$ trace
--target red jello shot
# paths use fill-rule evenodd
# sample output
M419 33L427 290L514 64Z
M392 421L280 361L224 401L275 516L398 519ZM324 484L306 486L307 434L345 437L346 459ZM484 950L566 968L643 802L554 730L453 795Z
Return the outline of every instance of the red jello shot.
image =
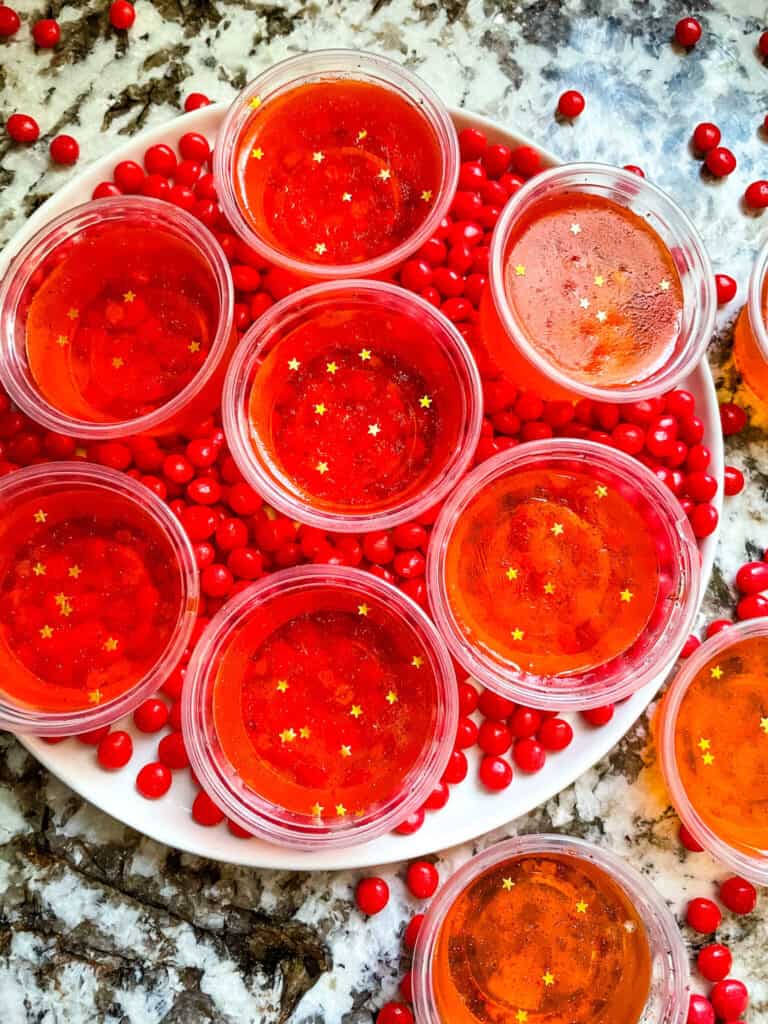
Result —
M490 246L490 287L481 305L481 337L491 360L519 383L552 398L580 395L599 400L626 402L649 398L676 386L702 358L712 333L717 302L713 273L703 242L686 214L658 187L630 172L600 163L572 163L552 168L530 180L511 197L499 220Z
M390 283L354 280L308 287L277 303L247 333L231 361L224 386L223 421L231 452L246 480L276 508L299 520L324 529L354 532L385 528L413 518L443 499L468 467L479 438L482 419L482 387L471 353L455 327L433 306Z
M211 233L184 210L153 198L119 197L94 201L66 212L41 229L12 261L0 287L0 377L14 403L48 429L87 439L109 439L136 433L158 434L175 432L191 420L208 414L219 402L227 354L236 341L233 325L233 286L225 255Z
M300 275L328 279L378 275L407 257L432 235L449 208L458 177L459 157L457 136L447 108L426 84L395 62L375 54L339 49L312 52L289 58L266 70L239 94L226 115L214 153L214 174L220 203L235 231L264 258Z
M451 754L458 716L458 699L454 672L448 652L425 613L397 588L360 570L321 565L284 570L264 578L227 603L207 626L189 664L183 697L182 726L193 772L214 803L242 828L264 839L296 848L341 847L365 842L392 829L422 805L439 780Z
M427 582L432 614L454 657L476 679L503 696L531 707L564 710L589 709L617 701L662 678L678 655L695 617L700 585L700 558L693 533L677 498L646 467L622 453L596 443L574 439L551 439L527 443L487 460L466 477L445 503L434 528L428 553Z
M0 728L46 736L67 735L97 729L129 713L164 682L181 658L190 636L200 602L196 566L190 543L169 508L144 486L116 471L79 462L54 462L22 469L0 479Z

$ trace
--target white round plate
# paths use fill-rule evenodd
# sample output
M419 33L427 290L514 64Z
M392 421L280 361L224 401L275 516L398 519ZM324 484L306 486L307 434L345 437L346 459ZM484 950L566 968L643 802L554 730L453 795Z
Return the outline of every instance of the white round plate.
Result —
M147 736L137 732L129 720L120 725L133 734L135 750L131 763L119 773L109 773L98 768L93 748L71 740L52 746L34 737L20 737L24 745L55 775L90 802L139 831L167 845L205 857L249 866L301 870L358 868L412 858L467 841L526 814L555 795L606 754L630 728L650 702L663 682L662 677L619 706L610 724L597 730L584 725L579 716L569 716L575 731L573 743L562 753L549 756L543 770L530 777L517 772L511 786L501 793L488 793L477 781L478 748L469 751L471 769L465 782L451 788L451 798L444 809L427 815L423 827L411 836L387 835L368 844L339 850L309 852L295 851L253 839L234 838L224 825L209 829L196 824L189 811L196 791L187 771L177 773L171 791L158 801L146 801L135 790L135 774L140 765L155 759L159 735ZM5 260L47 221L91 197L92 190L101 180L110 180L114 164L127 158L141 162L144 149L157 142L176 142L183 133L197 130L213 141L227 106L220 104L203 108L135 136L129 142L86 169L39 208L2 254ZM684 383L695 396L705 427L704 441L712 450L712 472L721 484L715 502L719 513L722 498L723 448L716 395L708 367L704 361ZM536 143L479 116L455 109L452 114L458 129L472 124L484 130L491 140L512 146ZM717 541L717 532L705 540L701 546L704 587L710 579ZM547 165L560 162L538 147Z

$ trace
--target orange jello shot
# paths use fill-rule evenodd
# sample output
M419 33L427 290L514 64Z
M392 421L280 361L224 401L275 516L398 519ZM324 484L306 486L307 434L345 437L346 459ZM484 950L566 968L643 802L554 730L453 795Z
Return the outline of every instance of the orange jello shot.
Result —
M0 480L0 728L52 737L88 731L109 723L129 712L165 681L180 659L191 634L199 599L197 568L189 541L168 507L142 485L113 470L77 462L60 462L25 468Z
M685 663L664 698L655 726L661 765L673 805L691 834L714 856L732 870L758 884L768 885L768 624L763 620L741 622L704 642Z
M648 469L630 457L593 442L563 439L533 442L502 453L484 462L465 478L445 504L436 523L428 556L428 592L435 621L458 662L483 684L505 696L531 706L574 710L597 706L624 698L652 681L658 685L688 635L698 600L700 561L695 539L684 513L674 496Z
M768 242L759 253L750 279L748 300L740 313L735 326L733 354L735 362L746 384L756 398L762 403L768 403Z
M305 288L273 306L246 334L231 362L224 386L223 421L232 454L247 481L274 506L286 514L320 528L351 532L381 529L413 518L443 499L469 465L479 438L482 419L482 393L479 375L467 345L452 323L425 301L390 283L354 280Z
M212 234L192 216L172 205L152 198L106 198L70 210L40 230L13 260L0 287L0 376L11 398L25 413L49 429L88 439L119 438L131 433L168 434L209 413L219 403L227 353L234 344L232 280L225 256Z
M275 573L244 591L223 607L204 632L190 663L183 698L183 731L193 771L214 802L244 829L263 838L297 848L338 847L365 842L393 828L423 803L443 773L454 742L459 703L451 660L424 611L396 588L360 570L327 566L308 566Z
M683 1024L687 1014L688 957L673 916L651 885L617 856L585 842L556 835L531 835L496 844L464 865L443 888L430 907L418 935L413 970L414 1003L419 1024Z
M575 394L611 401L634 401L651 397L676 385L701 359L713 328L717 296L708 256L692 222L663 191L638 176L607 164L565 164L537 175L515 193L501 214L490 249L490 286L481 308L481 345L490 361L521 384L554 399Z
M304 54L282 61L261 74L235 100L225 118L214 153L214 171L220 203L237 233L267 259L301 275L325 279L379 274L405 258L431 236L448 209L457 180L459 162L457 137L447 109L428 86L398 64L378 55L347 50L326 50Z

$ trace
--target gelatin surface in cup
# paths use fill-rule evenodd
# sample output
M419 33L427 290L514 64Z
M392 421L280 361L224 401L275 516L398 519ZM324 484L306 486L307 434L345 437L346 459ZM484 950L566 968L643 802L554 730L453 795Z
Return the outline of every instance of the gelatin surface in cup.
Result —
M88 423L117 423L150 414L176 397L203 368L217 334L221 312L216 279L196 245L157 224L108 220L92 224L52 252L32 276L19 314L24 318L28 369L42 398L65 416Z
M768 636L749 636L715 653L702 665L685 691L674 722L674 756L678 776L695 814L723 843L750 856L765 857L768 853L768 666Z
M567 191L534 201L514 224L505 249L504 289L516 320L541 356L568 377L603 389L647 379L669 361L680 334L683 302L682 284L670 250L641 215L607 197Z
M0 539L0 690L11 704L37 712L63 714L96 708L121 696L138 684L160 659L178 630L184 601L177 553L159 525L138 503L87 482L65 483L43 495L22 495L5 504Z
M749 389L762 405L768 404L768 304L768 251L764 250L760 256L753 272L754 280L750 282L750 293L748 302L741 310L734 329L733 357L737 367Z
M438 687L431 657L410 626L379 597L315 583L274 596L251 611L223 645L216 659L212 701L213 725L224 755L244 785L264 801L320 825L364 818L395 797L421 756L435 728Z
M618 1024L638 1024L651 991L651 951L645 924L625 890L601 867L585 859L556 852L531 852L501 860L472 879L451 903L439 927L431 960L431 1001L442 1024Z
M302 83L271 97L251 99L252 113L235 140L234 185L238 206L250 227L268 245L296 260L315 265L356 264L374 259L398 246L422 226L442 190L443 156L440 140L425 113L410 98L378 83L341 76Z

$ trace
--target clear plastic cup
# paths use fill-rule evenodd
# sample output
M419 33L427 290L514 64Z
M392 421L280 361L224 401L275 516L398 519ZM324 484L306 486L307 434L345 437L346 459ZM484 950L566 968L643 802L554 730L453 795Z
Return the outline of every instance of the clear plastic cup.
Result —
M475 468L449 496L436 522L428 552L427 587L434 620L455 659L484 686L527 706L563 710L587 709L620 700L653 682L660 684L688 636L697 609L700 584L700 555L688 521L676 497L641 463L606 446L578 439L547 439L522 445L494 456Z
M699 844L729 869L759 885L768 885L768 842L754 839L756 810L767 797L765 757L761 768L759 760L763 745L768 743L768 701L764 685L761 697L756 688L747 690L739 700L729 698L731 668L751 665L759 682L765 681L768 658L768 624L764 618L738 622L705 641L687 658L664 696L653 724L660 764L671 800L680 818ZM685 742L685 726L680 720L694 683L702 695L702 680L716 690L722 705L709 715L709 725L716 718L716 724L706 736L691 736L690 750L677 747ZM706 726L703 711L696 714L697 733ZM720 785L721 795L709 793L707 785ZM724 767L731 775L720 783ZM741 809L736 801L745 800Z
M189 421L207 415L219 402L227 355L236 342L233 320L234 291L226 256L209 230L188 213L170 203L144 197L111 197L77 206L45 225L15 256L0 283L0 377L12 400L24 413L47 429L89 440L117 439L130 434L172 433ZM144 328L166 332L151 344L136 344L137 335L108 334L87 319L92 310L78 308L83 297L116 321L122 316L141 316L142 286L134 282L145 275L137 260L141 252L154 253L158 266L150 267L145 286L153 301ZM170 330L179 348L173 363L163 362L145 377L124 377L137 372L134 360L169 356ZM144 409L126 417L121 406L111 404L124 388L126 407ZM35 300L48 305L34 314L34 342L27 328ZM202 341L187 341L187 327L197 324ZM165 276L154 281L152 275L163 264ZM31 363L38 338L42 347ZM125 272L124 293L118 276ZM57 373L50 371L61 360Z
M322 529L344 532L379 530L414 518L443 499L470 465L482 424L482 386L471 352L453 324L425 301L390 283L354 280L308 287L278 302L251 327L233 356L224 385L223 422L232 455L248 483L284 514Z
M581 866L593 876L604 876L623 893L644 928L650 957L650 989L641 1016L623 1019L621 1024L684 1024L687 1015L689 979L688 956L677 925L665 902L648 881L616 855L584 841L558 835L529 835L500 842L471 859L445 884L432 902L419 932L414 955L413 988L416 1016L420 1024L458 1024L440 1013L441 996L435 980L440 969L447 967L445 949L440 949L442 929L447 916L461 895L506 864L522 858L557 857L574 860L577 870ZM520 924L520 929L509 935L510 964L500 960L495 965L509 975L514 971L522 935L538 926L535 918L526 917ZM482 989L482 946L477 942L474 952L477 970L472 982L475 990ZM549 964L541 967L548 975L543 984L557 985L557 966ZM490 1019L484 1016L475 1017L465 1002L462 1007L466 1014L460 1022ZM551 952L553 959L558 956L558 943L562 940L559 934L552 939ZM521 1016L506 1015L499 1020L525 1020L527 1011ZM498 1002L499 992L494 990L489 999ZM530 1019L544 1019L532 1009ZM583 912L587 916L591 908L585 903ZM579 1024L589 1018L579 1016ZM526 978L532 987L536 980ZM629 971L637 965L627 964Z
M458 139L448 110L436 94L425 83L397 63L376 54L344 49L329 49L300 54L273 65L251 82L232 103L220 130L214 154L214 172L219 200L236 233L266 259L302 277L329 279L376 276L389 269L417 250L434 232L447 211L456 188L459 166ZM424 119L440 155L439 179L430 190L428 212L412 231L389 249L357 262L327 262L297 257L264 226L260 231L245 209L241 193L247 166L254 150L243 142L256 116L261 117L276 100L283 102L289 93L319 83L362 83L382 90L382 94L405 102L409 110ZM361 125L357 138L332 142L350 154L358 145L376 147L375 133ZM355 194L337 209L329 210L329 216L343 220L354 213ZM318 111L307 137L309 142L322 136L312 136L324 114ZM407 189L397 200L400 205L409 200ZM372 167L377 168L382 157L374 153ZM265 152L258 157L266 166L270 154ZM328 204L333 200L333 186L329 181ZM339 195L344 195L345 181L339 179ZM308 164L307 173L317 170L317 164Z
M199 606L198 572L190 543L173 514L150 490L120 472L81 462L53 462L14 471L0 479L0 557L4 566L0 587L0 728L43 736L64 736L94 730L125 716L160 686L178 663L190 637Z
M740 313L735 326L733 352L734 360L745 382L750 390L761 403L768 403L768 301L766 294L768 275L768 241L759 252L749 281L748 298Z
M189 664L182 702L182 727L193 773L217 806L241 827L265 840L300 849L338 848L366 842L392 829L422 805L442 775L452 751L458 715L458 699L452 662L426 614L396 587L358 569L310 565L281 571L262 579L225 604L203 633Z
M713 273L704 245L690 219L661 189L635 174L610 165L595 163L568 163L545 171L528 181L511 198L503 210L492 239L490 257L490 288L481 310L482 339L491 360L522 384L553 398L576 394L603 401L628 402L650 398L677 385L701 361L712 333L717 302ZM550 204L565 201L571 196L589 196L622 207L643 220L666 249L681 285L681 304L676 339L642 364L638 363L633 374L624 379L616 368L611 371L610 383L600 383L591 366L566 368L547 352L527 328L508 293L505 276L513 233L523 224L534 222L534 211L550 209ZM563 281L563 288L574 286L567 295L573 298L573 320L598 330L589 318L608 297L615 267L599 265L602 272L582 287ZM658 318L658 309L649 307L649 312L632 323L647 325L649 346ZM615 299L616 307L622 306L622 316L635 316L633 295ZM537 268L522 266L518 280L522 288ZM587 235L575 221L573 247ZM631 267L633 256L631 247L620 255ZM590 251L602 255L598 238ZM642 294L643 302L650 303L651 290ZM628 350L635 355L640 349L639 342ZM661 286L669 290L672 282L662 279ZM606 310L602 310L601 325L606 322ZM608 330L612 327L608 305Z

